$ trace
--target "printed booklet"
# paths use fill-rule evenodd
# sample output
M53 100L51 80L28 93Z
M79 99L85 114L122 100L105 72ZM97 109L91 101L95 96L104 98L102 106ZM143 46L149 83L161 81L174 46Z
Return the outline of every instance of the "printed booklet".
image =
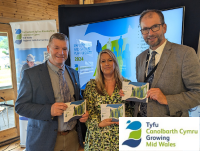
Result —
M139 82L127 82L123 81L122 84L122 89L124 93L124 97L123 95L122 100L131 101L146 103L148 103L148 98L146 98L147 94L147 92L149 89L149 83Z
M67 108L64 112L64 122L67 122L73 120L78 119L82 117L82 115L86 113L86 100L81 100L77 101L65 103L68 107Z
M113 122L117 122L119 121L119 117L125 117L125 105L123 104L101 104L101 121L105 119L111 118Z

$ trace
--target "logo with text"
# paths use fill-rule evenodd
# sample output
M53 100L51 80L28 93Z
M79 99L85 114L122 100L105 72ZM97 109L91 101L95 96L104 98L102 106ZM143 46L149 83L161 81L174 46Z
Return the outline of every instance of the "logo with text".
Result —
M15 43L17 44L21 44L22 42L22 38L21 29L15 29L16 38Z
M138 147L141 142L141 126L142 126L141 122L137 121L130 122L132 121L128 120L126 124L130 124L125 128L131 130L131 131L129 135L128 139L123 142L122 145L126 145L133 148Z

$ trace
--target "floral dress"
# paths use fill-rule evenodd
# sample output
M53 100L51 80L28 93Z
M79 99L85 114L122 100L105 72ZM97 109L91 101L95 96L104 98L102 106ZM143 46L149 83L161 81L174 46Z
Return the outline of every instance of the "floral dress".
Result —
M115 151L119 150L119 125L115 124L109 125L111 126L102 127L102 128L97 125L101 122L101 104L110 104L125 103L125 116L128 117L132 117L133 115L133 109L129 104L122 100L119 94L119 89L116 85L113 93L110 97L108 94L105 89L104 92L105 96L103 96L97 93L96 88L96 84L95 80L90 80L86 86L86 88L84 92L84 98L86 99L87 105L87 109L89 112L89 117L86 123L87 129L85 141L85 146L84 150L87 151L101 151L99 150L106 151Z

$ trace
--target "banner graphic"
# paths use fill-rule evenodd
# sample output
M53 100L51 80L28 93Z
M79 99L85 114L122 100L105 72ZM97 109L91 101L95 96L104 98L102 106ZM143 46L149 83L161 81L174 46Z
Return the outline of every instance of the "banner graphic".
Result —
M48 59L49 56L47 52L47 47L49 39L51 35L57 32L56 24L56 20L45 20L43 21L38 21L16 22L12 22L10 23L12 30L14 46L15 56L16 73L17 81L17 91L19 88L19 86L22 79L24 69L25 70L31 68L44 62ZM19 119L20 127L20 143L21 147L25 147L26 141L27 125L28 119L25 117L21 117L21 115Z
M47 47L48 41L50 37L52 34L57 32L56 24L56 20L47 20L43 21L37 21L17 22L12 22L10 23L12 30L14 46L15 56L16 71L17 83L17 88L19 88L19 85L21 81L23 73L23 71L27 69L42 63L46 61L47 60L49 55L48 55L46 47Z

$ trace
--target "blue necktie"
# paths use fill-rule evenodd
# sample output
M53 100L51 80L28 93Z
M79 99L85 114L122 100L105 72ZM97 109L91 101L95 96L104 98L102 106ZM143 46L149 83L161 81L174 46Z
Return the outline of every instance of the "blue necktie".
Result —
M57 73L59 77L59 84L61 95L61 97L64 103L72 101L71 100L71 96L69 88L66 80L65 79L64 75L64 71L63 69L59 69L59 71ZM60 119L59 117L59 124L61 129L68 130L72 130L75 126L77 122L77 120L73 120L69 122L65 123L64 124L64 119L63 114Z
M147 74L148 76L150 72L154 69L155 65L155 55L158 53L156 51L152 51L151 56L151 58L149 62ZM141 103L140 109L140 113L142 117L147 117L147 103ZM147 80L147 81L149 84L149 90L151 87L151 85L153 81L154 76L154 72Z

